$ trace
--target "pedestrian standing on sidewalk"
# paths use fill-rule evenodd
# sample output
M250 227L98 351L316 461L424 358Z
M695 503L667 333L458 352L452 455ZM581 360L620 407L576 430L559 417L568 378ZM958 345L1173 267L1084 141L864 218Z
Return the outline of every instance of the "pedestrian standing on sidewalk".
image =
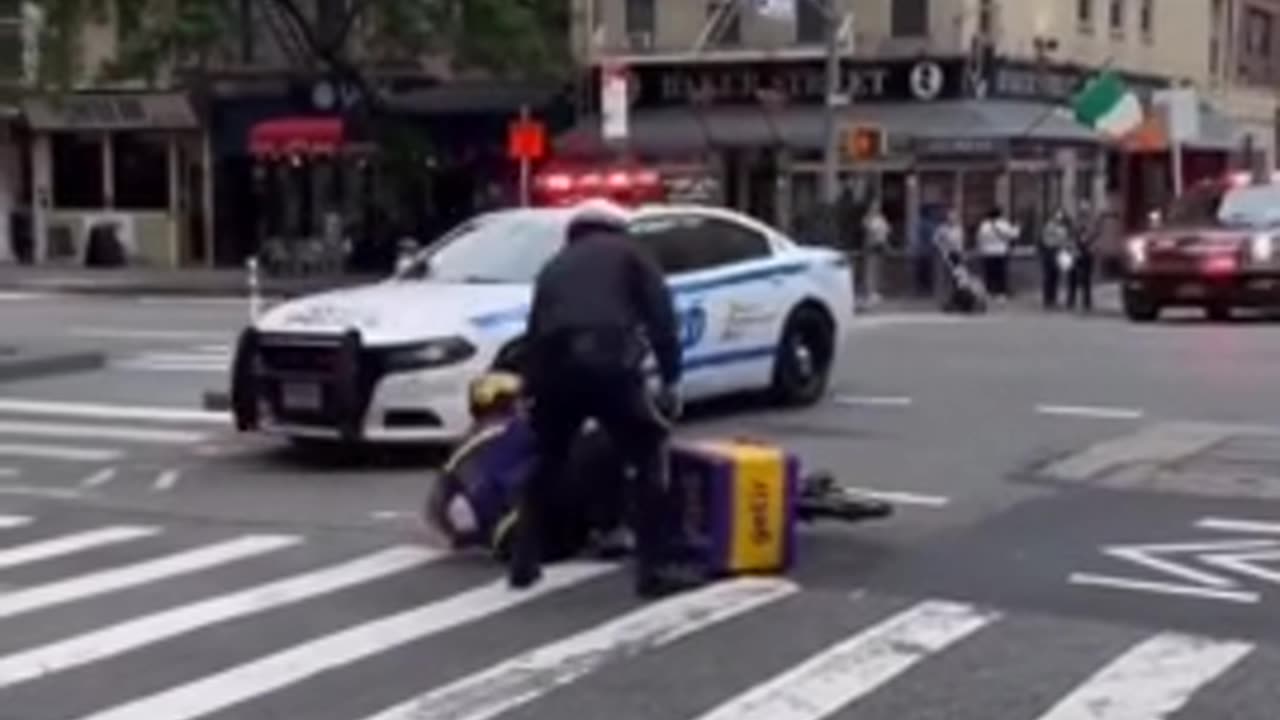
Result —
M1042 233L1039 251L1041 268L1042 302L1046 310L1056 308L1058 303L1059 287L1067 279L1063 275L1063 253L1070 252L1073 235L1072 223L1065 209L1060 208L1051 216Z
M1082 203L1079 221L1075 224L1071 247L1073 254L1073 261L1068 275L1067 308L1074 311L1079 299L1083 312L1091 312L1093 304L1092 296L1095 259L1095 249L1102 225L1102 216L1087 203Z
M953 209L947 209L940 224L936 228L931 239L931 247L935 263L940 270L935 295L945 306L948 298L954 296L956 289L956 269L966 266L966 254L964 230L957 211Z
M1009 273L1009 258L1012 248L1012 242L1019 234L1019 229L1006 218L1003 210L997 207L992 209L979 227L977 234L978 251L982 260L984 282L991 297L1003 301L1007 300L1010 294Z
M891 232L891 227L884 215L879 201L874 201L870 205L863 220L863 236L865 240L864 247L866 255L866 297L869 305L877 305L880 301L884 258L887 251Z

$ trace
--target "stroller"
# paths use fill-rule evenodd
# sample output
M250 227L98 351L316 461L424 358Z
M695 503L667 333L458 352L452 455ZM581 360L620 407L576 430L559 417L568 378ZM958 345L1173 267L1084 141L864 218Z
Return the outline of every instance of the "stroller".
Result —
M433 483L420 512L427 532L456 550L486 548L496 559L505 560L510 552L511 531L519 489L533 462L533 437L519 405L520 381L516 375L494 372L476 379L468 390L475 426ZM554 492L542 542L546 559L555 563L589 551L607 560L625 555L629 548L618 544L616 531L626 523L625 470L605 434L592 426L585 430L574 446L565 475ZM892 505L843 489L829 472L815 472L802 477L794 511L798 522L809 524L824 520L854 522L884 518L892 515Z
M933 241L937 252L942 261L948 282L942 302L942 311L966 314L981 314L987 311L989 297L984 283L967 267L963 253L954 248L945 246L936 234Z

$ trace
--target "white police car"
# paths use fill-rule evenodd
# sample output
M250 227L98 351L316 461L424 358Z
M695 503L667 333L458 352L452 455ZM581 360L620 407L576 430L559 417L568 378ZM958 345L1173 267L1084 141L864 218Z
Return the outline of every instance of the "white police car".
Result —
M340 440L349 443L456 441L468 426L466 384L481 372L508 363L520 347L533 281L541 267L561 246L573 208L526 208L499 211L470 219L425 249L408 267L384 282L297 299L274 307L241 335L233 367L232 406L239 430L259 430L298 439ZM854 304L852 277L845 258L832 250L800 246L771 228L736 212L703 206L652 206L627 211L636 239L651 248L675 292L683 333L686 399L696 400L742 391L769 390L784 404L812 404L822 397Z

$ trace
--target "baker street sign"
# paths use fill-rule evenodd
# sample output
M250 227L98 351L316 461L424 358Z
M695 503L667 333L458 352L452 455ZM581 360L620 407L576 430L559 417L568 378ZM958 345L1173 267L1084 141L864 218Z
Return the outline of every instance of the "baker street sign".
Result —
M636 65L631 68L633 104L640 107L676 106L702 103L720 105L760 103L762 95L778 94L789 103L804 104L821 103L826 89L826 69L821 61L775 61L665 65ZM958 61L913 60L901 62L866 63L844 62L839 73L839 93L855 100L910 100L923 101L960 97L963 87L963 63Z

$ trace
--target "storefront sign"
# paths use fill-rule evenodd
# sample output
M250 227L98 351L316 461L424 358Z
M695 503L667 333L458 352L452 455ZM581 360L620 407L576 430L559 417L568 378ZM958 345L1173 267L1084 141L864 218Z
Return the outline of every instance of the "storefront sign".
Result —
M185 96L178 94L105 94L101 95L70 95L53 98L40 97L23 99L22 110L29 124L36 130L109 130L132 129L189 129L198 127L198 121L190 104Z
M1095 74L1097 70L1070 66L1055 66L1041 67L1027 63L1006 63L995 68L990 89L990 96L1009 99L1068 101L1083 88L1086 82ZM1123 74L1127 85L1143 95L1167 84L1160 79Z
M964 156L995 155L1003 153L1007 147L1007 143L997 139L975 138L923 138L916 140L913 148L917 154L929 156Z
M714 63L633 66L630 73L632 105L638 107L677 106L691 104L755 104L761 102L761 95L778 94L788 103L822 103L827 85L826 67L821 61L772 61L728 64ZM960 97L964 84L964 62L955 60L916 60L900 62L866 63L843 63L839 78L839 93L855 100L910 100L923 101Z
M950 57L879 61L844 61L840 71L840 92L855 101L922 102L971 98L1067 102L1096 70L1075 66L1053 65L1043 67L1024 61L998 60L984 66L971 64L966 58ZM802 105L822 104L827 82L825 62L820 58L780 59L730 63L710 62L636 64L630 67L628 94L632 108L672 107L693 104L716 105L760 104L764 95L777 94L787 103ZM1166 84L1162 79L1125 75L1128 84L1143 95Z

